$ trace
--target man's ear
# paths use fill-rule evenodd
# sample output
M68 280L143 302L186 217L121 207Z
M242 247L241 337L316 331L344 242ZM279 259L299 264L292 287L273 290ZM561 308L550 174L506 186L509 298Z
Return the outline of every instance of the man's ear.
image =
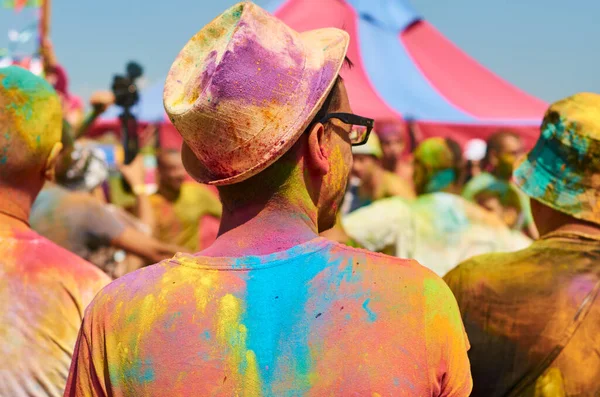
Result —
M310 171L320 175L326 175L329 171L329 153L326 144L325 130L322 123L316 123L310 130L308 133L308 146L307 161Z
M47 181L52 181L52 183L55 179L56 171L56 166L58 159L64 145L60 142L56 142L53 146L45 164L44 175Z

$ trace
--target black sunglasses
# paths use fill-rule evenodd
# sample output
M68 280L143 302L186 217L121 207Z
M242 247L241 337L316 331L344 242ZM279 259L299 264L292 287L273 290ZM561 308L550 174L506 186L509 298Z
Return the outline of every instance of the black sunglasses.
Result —
M374 125L374 120L369 118L364 117L349 113L330 113L318 121L323 124L332 119L338 119L344 123L353 126L349 136L350 140L352 146L358 146L363 145L367 142Z

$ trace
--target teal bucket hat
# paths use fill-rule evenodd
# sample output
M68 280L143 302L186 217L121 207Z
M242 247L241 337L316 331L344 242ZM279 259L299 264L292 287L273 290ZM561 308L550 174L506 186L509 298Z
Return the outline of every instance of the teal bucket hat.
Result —
M546 113L541 128L541 134L535 146L516 170L514 174L515 183L530 197L554 209L582 220L600 224L600 95L592 93L580 93L553 104Z

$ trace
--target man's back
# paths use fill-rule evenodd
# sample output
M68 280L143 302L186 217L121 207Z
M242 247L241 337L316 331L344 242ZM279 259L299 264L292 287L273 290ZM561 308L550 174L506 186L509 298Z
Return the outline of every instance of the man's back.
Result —
M0 341L2 348L0 355L0 396L57 396L62 395L66 381L74 347L85 308L99 290L111 280L92 265L30 231L17 231L2 229L0 233L0 301L2 305L0 312Z
M155 395L398 395L403 394L468 396L471 384L465 352L468 345L454 298L441 280L419 264L341 246L320 238L286 251L266 256L234 259L181 255L119 279L101 292L88 310L78 345L77 359L72 370L67 395L98 395L107 394L132 396Z
M581 317L586 299L594 299L593 290L600 277L600 238L572 232L558 232L546 236L527 249L513 254L492 254L479 257L463 263L444 278L457 297L472 347L469 353L474 379L474 396L503 396L522 378L534 374L539 366L564 339L568 329L579 318L582 322L558 357L543 372L531 386L546 395L589 396L600 391L600 361L596 347L600 345L600 303L596 298L585 318Z

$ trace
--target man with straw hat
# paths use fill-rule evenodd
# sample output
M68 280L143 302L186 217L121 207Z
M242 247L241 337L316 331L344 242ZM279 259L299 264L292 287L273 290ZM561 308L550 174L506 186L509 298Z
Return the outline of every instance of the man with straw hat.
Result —
M99 269L35 233L30 227L28 221L32 203L47 179L53 179L55 162L61 149L62 112L58 96L46 81L20 67L0 68L0 301L2 305L0 312L0 338L2 345L0 356L0 396L61 396L64 390L74 347L84 310L98 291L110 281Z
M88 309L82 329L66 395L269 395L440 395L467 396L472 388L466 353L467 342L454 299L442 280L416 263L346 247L318 237L319 232L332 227L351 167L351 144L362 144L367 140L373 121L352 114L344 85L338 75L345 58L349 35L333 27L299 34L257 6L247 1L233 6L201 30L183 49L171 69L165 88L165 109L184 139L183 158L187 170L196 180L217 186L224 209L218 241L199 254L178 256L121 278L102 291Z
M459 302L472 346L470 356L474 380L474 396L504 396L531 395L548 396L597 395L600 391L600 354L600 302L597 297L600 286L600 94L582 93L560 101L551 106L545 116L537 144L514 174L516 183L531 199L532 212L542 237L527 249L511 254L494 254L475 258L460 265L445 277Z

